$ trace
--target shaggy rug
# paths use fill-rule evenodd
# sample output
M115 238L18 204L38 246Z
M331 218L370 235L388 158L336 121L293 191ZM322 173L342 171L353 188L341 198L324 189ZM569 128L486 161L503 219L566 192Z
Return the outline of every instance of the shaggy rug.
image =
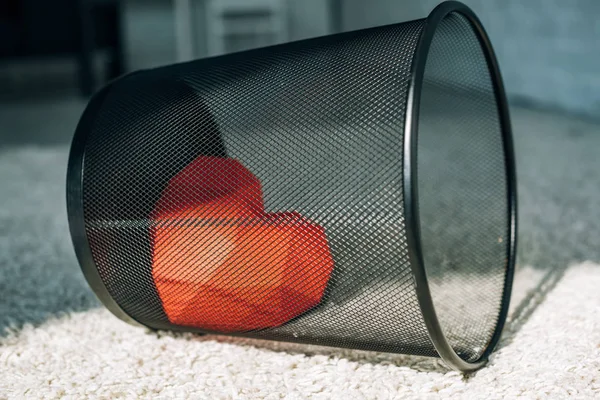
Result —
M600 283L600 265L582 264L571 268L521 329L507 333L499 349L492 357L488 366L471 376L465 376L445 368L441 361L433 359L221 337L149 333L121 322L104 309L78 312L52 319L37 327L29 325L18 332L12 332L1 340L0 361L1 376L0 393L11 398L142 398L165 399L181 398L236 399L240 398L265 399L341 398L350 399L441 398L461 399L532 398L563 398L570 395L583 399L600 395L600 297L596 294Z
M467 377L450 370L438 359L337 349L236 338L150 332L123 323L101 307L86 284L74 256L67 225L64 189L67 146L4 148L0 153L0 399L7 398L205 398L209 399L396 398L554 398L572 395L576 398L600 397L600 279L599 212L596 199L600 198L598 150L600 136L586 125L536 117L535 113L516 112L514 118L516 127L527 127L540 134L516 135L519 159L521 240L518 267L509 321L502 340L488 366Z

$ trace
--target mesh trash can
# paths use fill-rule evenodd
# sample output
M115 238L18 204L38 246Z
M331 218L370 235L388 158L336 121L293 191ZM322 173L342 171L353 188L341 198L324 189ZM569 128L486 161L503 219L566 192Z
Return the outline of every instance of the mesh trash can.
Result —
M514 163L508 111L500 74L488 39L473 12L458 2L445 2L425 19L313 39L132 73L110 84L95 95L81 118L73 140L68 169L67 199L71 233L82 271L99 298L119 318L152 328L223 334L378 351L441 357L452 367L466 372L481 367L497 342L506 317L512 282L516 239L516 200Z

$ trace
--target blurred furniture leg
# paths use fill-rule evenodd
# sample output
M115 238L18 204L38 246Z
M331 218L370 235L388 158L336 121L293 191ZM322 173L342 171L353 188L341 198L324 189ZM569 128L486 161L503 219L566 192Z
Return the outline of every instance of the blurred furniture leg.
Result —
M343 32L343 0L329 0L330 29L330 33L339 33Z
M191 61L194 57L194 46L193 21L193 17L192 0L174 0L174 6L175 27L176 41L176 47L177 61L180 62Z
M94 70L93 66L94 52L99 49L106 49L108 58L106 64L106 80L111 80L120 76L126 71L123 37L124 32L123 23L122 0L77 0L80 4L82 12L79 19L82 25L81 29L82 35L80 45L80 57L82 61L80 67L82 84L80 89L84 95L89 95L95 88ZM87 75L91 77L87 83L86 79Z
M94 71L94 58L95 50L106 47L109 51L106 69L106 79L111 80L123 74L125 70L123 43L123 28L121 2L113 0L76 0L75 4L77 11L77 20L74 26L75 36L78 40L77 47L78 70L80 91L83 96L90 96L96 88L96 81Z
M90 3L86 0L77 0L77 4L78 20L75 29L79 43L78 42L79 51L77 52L79 81L81 94L87 97L93 93L95 85L93 66L94 39L93 24Z
M124 26L122 6L122 1L117 1L112 7L108 7L107 12L107 19L114 22L113 28L108 33L109 38L108 40L111 44L112 49L108 63L107 74L107 79L111 80L120 76L126 72L124 45Z

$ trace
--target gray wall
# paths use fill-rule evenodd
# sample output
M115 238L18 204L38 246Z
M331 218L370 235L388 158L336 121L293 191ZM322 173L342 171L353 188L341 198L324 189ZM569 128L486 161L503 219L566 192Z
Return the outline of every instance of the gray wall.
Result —
M510 98L514 101L523 101L596 117L600 116L600 0L463 0L478 14L489 34L498 56L501 68ZM175 52L171 0L127 0L126 7L128 55L133 69L175 62ZM431 0L337 0L343 5L342 26L346 30L404 21L425 16L440 1ZM297 39L326 34L329 30L328 0L288 0L290 8L290 21L291 39ZM202 28L202 0L196 0L196 11L198 47L198 57L205 55Z
M462 0L477 13L488 32L497 54L509 96L514 101L523 101L600 118L600 1L596 0ZM425 16L440 1L434 0L343 0L345 7L343 17L344 29L352 29L407 20Z
M129 0L124 2L125 38L125 48L129 70L134 70L162 65L175 62L176 58L174 23L174 19L171 6L171 0Z
M329 17L327 0L288 0L290 15L290 34L293 40L297 40L317 36L325 35L329 33Z

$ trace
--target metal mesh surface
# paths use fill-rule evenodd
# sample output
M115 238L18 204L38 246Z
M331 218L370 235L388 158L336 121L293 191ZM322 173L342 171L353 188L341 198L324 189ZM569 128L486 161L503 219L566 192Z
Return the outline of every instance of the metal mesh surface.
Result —
M484 53L470 23L460 14L454 13L447 16L439 25L433 38L425 70L419 121L418 170L419 202L423 256L436 312L446 336L455 351L465 359L471 361L478 359L491 339L499 315L507 265L507 246L509 242L509 222L506 173L501 127L495 93Z
M403 197L404 127L412 61L425 21L419 21L342 34L140 72L117 81L105 93L86 134L82 178L82 185L85 232L98 273L111 298L134 319L153 328L176 328L380 351L436 356L419 307L407 247ZM421 109L418 165L424 258L438 315L454 348L466 359L477 358L493 331L499 309L506 248L497 244L506 232L505 191L498 117L483 53L469 25L460 16L448 16L433 43L427 67Z

